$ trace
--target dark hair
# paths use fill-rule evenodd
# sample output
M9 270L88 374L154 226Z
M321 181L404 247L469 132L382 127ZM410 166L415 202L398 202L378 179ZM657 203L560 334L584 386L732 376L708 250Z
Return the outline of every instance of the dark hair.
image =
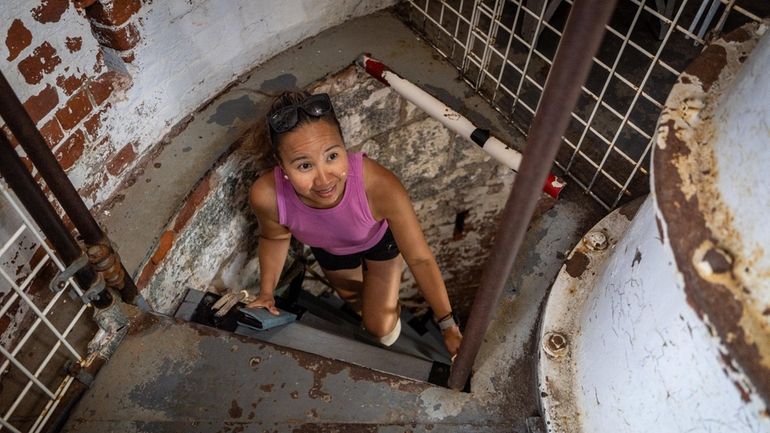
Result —
M268 112L266 120L275 112L285 107L299 104L312 95L308 91L286 91L275 97ZM302 110L297 110L298 118L297 123L292 130L301 125L313 122L324 121L336 126L342 137L342 131L333 109L320 117L314 117L309 115ZM268 122L267 128L270 141L276 159L280 160L279 150L281 133L275 132Z

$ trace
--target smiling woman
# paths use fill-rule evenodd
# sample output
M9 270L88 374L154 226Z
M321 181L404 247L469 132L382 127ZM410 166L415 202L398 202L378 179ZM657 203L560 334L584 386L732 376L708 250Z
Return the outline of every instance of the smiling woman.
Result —
M462 336L453 316L445 285L433 254L428 246L406 191L395 175L362 153L348 153L328 95L287 92L276 98L267 117L271 142L278 164L270 175L261 176L251 188L250 202L258 218L261 229L258 255L261 269L260 294L248 307L266 307L272 314L279 314L275 306L273 293L286 257L292 236L311 247L324 273L342 299L361 315L365 329L386 346L393 345L400 333L398 292L405 260L442 329L446 347L453 356L457 352Z

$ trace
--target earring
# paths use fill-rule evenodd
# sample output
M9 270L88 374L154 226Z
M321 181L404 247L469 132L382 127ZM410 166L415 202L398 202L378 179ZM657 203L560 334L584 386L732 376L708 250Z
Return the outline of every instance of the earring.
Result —
M346 172L342 172L341 175L343 177L344 177L348 174Z
M283 175L284 179L288 180L290 178L285 174Z

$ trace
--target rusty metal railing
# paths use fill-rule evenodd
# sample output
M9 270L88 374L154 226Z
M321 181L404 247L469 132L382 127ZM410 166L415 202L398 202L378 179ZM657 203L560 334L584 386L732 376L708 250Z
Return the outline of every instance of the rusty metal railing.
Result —
M609 21L616 1L580 0L575 2L569 16L562 41L559 46L528 136L520 169L502 214L501 222L470 313L462 344L457 359L453 365L448 384L451 389L463 389L469 376L475 359L517 255L541 192L541 186L546 179L561 142L561 137L567 126L571 111L577 102L581 87L587 78L594 54L598 48L604 34L604 26Z

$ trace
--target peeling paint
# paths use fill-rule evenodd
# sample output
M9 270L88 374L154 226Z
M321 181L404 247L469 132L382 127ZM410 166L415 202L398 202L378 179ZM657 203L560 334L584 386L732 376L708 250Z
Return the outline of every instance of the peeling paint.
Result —
M754 380L757 387L767 400L770 393L770 342L770 325L760 312L770 303L770 299L761 300L760 289L770 277L770 269L762 268L762 246L756 247L755 236L744 237L745 214L735 212L734 203L744 194L733 192L725 196L725 183L741 182L751 167L745 166L742 173L719 169L730 160L743 157L741 146L749 144L743 138L740 145L730 145L726 153L718 144L730 139L726 127L730 115L724 108L739 87L733 80L744 75L742 64L757 43L758 35L763 33L764 24L755 24L740 30L740 34L716 41L703 52L702 58L685 70L678 84L674 86L661 116L661 125L653 160L656 177L656 191L677 261L685 279L688 301L699 314L713 323L722 340ZM751 201L752 187L747 185L745 202ZM746 118L738 129L752 128ZM754 154L751 159L763 158L761 154ZM729 262L720 258L729 256Z

